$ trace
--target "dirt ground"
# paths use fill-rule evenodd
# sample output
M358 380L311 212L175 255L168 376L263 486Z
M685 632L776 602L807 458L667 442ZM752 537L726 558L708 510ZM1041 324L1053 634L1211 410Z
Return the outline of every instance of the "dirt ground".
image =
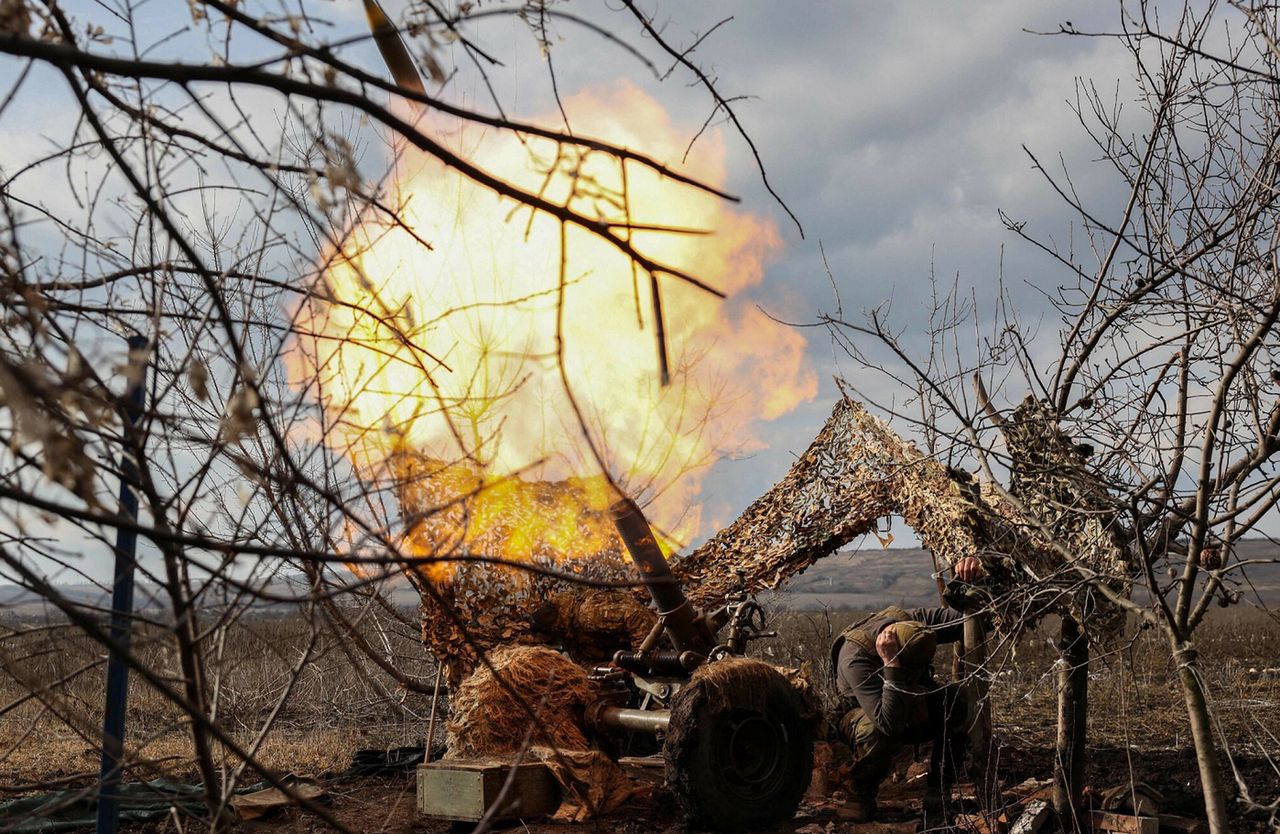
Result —
M350 831L362 834L459 834L473 830L472 824L429 819L416 814L414 776L410 773L392 776L342 779L329 784L329 812ZM1092 791L1137 780L1147 782L1165 794L1162 812L1197 818L1201 805L1193 751L1128 751L1117 748L1093 749L1087 778ZM907 834L914 831L924 787L923 763L911 763L908 756L881 790L881 821L858 826L837 821L835 812L845 795L834 785L829 795L808 797L794 819L771 830L784 834ZM624 834L684 834L690 831L661 785L661 767L626 766L627 773L642 789L623 809L601 820L574 824L543 821L508 821L494 824L490 830L527 832L531 834L583 834L587 832L617 832ZM1001 786L1008 788L1028 778L1041 778L1052 772L1051 751L1041 748L1001 747L998 757ZM235 823L235 834L311 834L332 829L314 813L289 808L260 821ZM1280 776L1263 757L1237 757L1235 764L1249 782L1268 795L1280 794ZM125 834L174 834L179 830L171 820L122 826ZM955 795L963 810L978 811L971 797L971 786L959 785ZM1232 828L1238 833L1265 831L1261 824L1237 817ZM198 829L189 823L180 830L190 832Z
M101 655L93 645L53 628L0 640L16 661L0 667L0 698L12 705L0 723L0 798L92 784L97 771ZM1139 779L1165 794L1164 811L1200 816L1199 782L1170 658L1153 632L1136 632L1129 640L1096 657L1090 690L1090 784L1102 789ZM335 774L347 769L356 750L421 745L431 703L426 695L390 689L336 647L322 654L306 670L257 753L262 764L278 773ZM1204 625L1197 639L1211 662L1204 670L1214 696L1219 731L1232 750L1232 762L1257 799L1268 803L1280 795L1280 698L1280 625L1268 617L1235 615ZM1015 644L1001 646L991 663L993 712L1003 746L996 759L1003 786L1051 775L1055 703L1053 629L1049 624ZM281 689L280 669L293 661L307 632L293 619L248 624L228 638L219 703L219 723L243 745L251 744ZM417 818L412 774L328 781L331 813L352 832L452 832L452 824ZM192 764L189 729L180 712L144 686L136 686L130 700L131 781L161 777L189 783L200 779ZM902 834L911 829L924 781L887 783L882 797L890 806L887 826L851 828L832 822L834 806L842 800L836 782L825 796L815 796L783 830L814 834ZM653 789L607 820L577 825L521 824L518 830L560 834L594 831L652 834L685 830L671 798L658 785L661 769L642 768L631 772ZM767 660L810 669L814 680L822 680L830 638L852 615L782 614L773 623L785 636L767 647ZM315 814L292 810L260 822L240 824L239 832L298 834L329 830ZM200 834L205 824L187 818L126 826L130 834ZM416 633L405 633L394 645L403 667L430 681ZM153 643L140 642L161 666L166 660L163 633ZM1237 814L1234 823L1239 834L1262 829ZM949 668L948 655L940 652L939 669ZM29 692L54 692L40 701ZM1227 760L1223 772L1234 785Z

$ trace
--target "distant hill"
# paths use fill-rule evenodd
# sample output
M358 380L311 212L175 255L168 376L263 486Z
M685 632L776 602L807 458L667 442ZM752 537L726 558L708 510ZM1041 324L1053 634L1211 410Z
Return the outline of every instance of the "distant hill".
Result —
M59 615L57 609L38 595L24 588L11 585L0 585L0 620L40 620ZM111 609L111 589L90 583L61 583L56 585L57 591L73 603L84 608L99 610L105 616ZM141 613L159 611L167 598L159 587L143 583L135 587L135 610ZM390 584L385 590L394 605L405 610L415 609L419 603L419 596L408 583L403 581ZM254 612L264 615L283 614L296 610L296 606L291 603L264 600L256 600L251 607ZM285 581L278 581L270 584L266 589L275 596L304 596L306 586ZM205 608L214 608L218 604L213 600L205 600Z
M938 597L930 552L916 547L847 551L824 558L778 590L764 593L761 600L799 610L872 610L892 603L906 607L937 605ZM1280 609L1280 564L1264 564L1249 566L1249 584L1237 586L1246 600ZM0 585L0 617L7 619L43 619L55 611L40 597L20 587ZM108 611L110 606L110 590L89 583L57 585L59 591L77 604ZM1280 547L1262 538L1239 542L1234 553L1241 560L1280 559ZM412 611L419 603L419 596L407 582L395 582L385 589L395 606ZM137 608L141 611L156 609L157 587L142 585L136 591ZM254 608L264 615L291 611L290 604L259 601ZM283 581L273 584L270 590L277 594L302 594L301 588Z
M929 551L916 548L892 548L888 549L868 549L836 554L821 560L778 590L767 595L769 599L799 610L870 610L894 603L904 607L938 605L938 594L932 574L935 569ZM1280 564L1259 564L1248 566L1248 583L1235 586L1242 594L1244 600L1280 609ZM1240 560L1280 560L1280 546L1264 539L1250 539L1238 543L1233 553Z
M800 610L870 610L893 604L908 607L938 605L938 592L933 578L934 566L929 551L917 548L892 548L888 549L868 549L838 553L820 560L803 573L793 578L777 591L764 595L766 600Z

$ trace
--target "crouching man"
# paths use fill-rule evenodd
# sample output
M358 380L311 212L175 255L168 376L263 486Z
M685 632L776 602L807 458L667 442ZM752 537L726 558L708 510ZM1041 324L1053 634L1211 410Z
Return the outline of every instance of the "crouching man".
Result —
M948 608L901 609L891 606L844 630L831 649L841 706L837 727L854 752L849 801L839 812L843 820L860 823L874 819L878 789L889 773L896 753L906 744L932 743L924 809L925 820L931 823L943 815L952 784L964 759L968 711L959 683L940 684L934 680L932 664L937 644L959 642L963 636L963 614ZM955 565L955 577L968 583L984 575L980 561L970 556Z

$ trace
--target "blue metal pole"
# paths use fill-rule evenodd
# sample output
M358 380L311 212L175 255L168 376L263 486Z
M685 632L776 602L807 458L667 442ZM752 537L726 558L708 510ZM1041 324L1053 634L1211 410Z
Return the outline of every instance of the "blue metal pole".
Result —
M113 645L108 657L96 834L116 834L119 822L119 789L123 759L128 683L128 668L123 654L128 652L133 601L137 534L133 529L118 528L115 555L110 633ZM130 427L136 426L144 410L146 383L146 359L139 367L136 363L149 344L145 337L133 334L128 340L130 366L135 373L126 395L126 415ZM138 500L135 489L138 479L137 461L127 451L121 458L120 512L134 522L138 516Z

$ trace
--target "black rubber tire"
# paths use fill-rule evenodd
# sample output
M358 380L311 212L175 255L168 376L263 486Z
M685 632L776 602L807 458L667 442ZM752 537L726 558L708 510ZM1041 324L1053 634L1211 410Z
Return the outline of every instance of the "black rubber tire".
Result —
M671 724L664 742L667 784L693 824L717 831L742 831L766 828L792 818L809 784L813 766L813 734L810 721L806 719L801 698L781 674L765 663L735 659L712 664L723 667L714 675L699 676L673 698Z

